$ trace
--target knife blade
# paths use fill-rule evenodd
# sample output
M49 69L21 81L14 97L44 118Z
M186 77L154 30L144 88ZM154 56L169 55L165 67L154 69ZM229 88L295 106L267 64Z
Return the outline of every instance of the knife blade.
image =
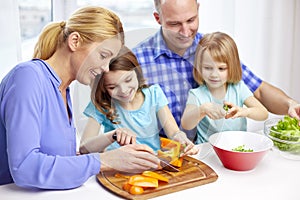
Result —
M169 163L169 162L161 158L157 156L157 158L161 159L160 160L160 165L162 168L164 170L172 172L177 172L181 171L170 164Z
M170 164L169 163L166 159L165 161L164 159L159 157L158 155L157 157L160 161L160 165L164 171L165 170L172 172L178 172L181 171ZM115 141L117 139L117 135L115 132L112 136L112 137Z

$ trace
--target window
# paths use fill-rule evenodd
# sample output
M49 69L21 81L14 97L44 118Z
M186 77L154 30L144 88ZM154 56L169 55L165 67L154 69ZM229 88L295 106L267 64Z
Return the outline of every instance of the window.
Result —
M124 31L127 31L138 28L146 28L158 26L153 16L154 6L154 1L152 0L77 0L77 6L79 7L87 5L96 5L104 7L109 9L116 13L120 18L122 22L124 27Z
M89 5L95 5L104 7L109 9L116 13L120 18L123 24L125 32L139 28L155 28L158 26L153 16L154 6L153 0L39 0L38 2L35 0L18 0L19 6L20 23L22 47L22 60L26 60L31 59L37 38L44 26L55 19L65 19L77 8ZM55 13L61 16L54 16L53 13ZM57 8L60 11L53 10Z
M38 0L40 1L32 0L18 0L19 10L19 17L21 37L22 49L22 60L27 60L32 57L34 45L38 36L45 25L52 21L52 0Z

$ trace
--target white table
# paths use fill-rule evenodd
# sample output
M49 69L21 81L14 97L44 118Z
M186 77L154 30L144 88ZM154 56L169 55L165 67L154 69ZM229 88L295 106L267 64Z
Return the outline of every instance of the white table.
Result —
M241 200L259 200L263 199L278 200L300 200L300 161L289 160L282 157L275 151L270 151L259 164L256 168L250 171L241 172L229 170L223 167L221 163L209 144L206 143L199 145L201 152L195 157L209 165L219 176L216 182L211 183L162 196L154 198L158 200L171 199L171 200L188 198L191 199L207 199L212 200L216 199ZM56 191L48 190L29 190L20 188L13 184L0 186L0 200L58 200L62 199L67 200L90 200L95 199L99 200L122 199L106 190L97 182L96 177L91 177L86 183L77 189Z

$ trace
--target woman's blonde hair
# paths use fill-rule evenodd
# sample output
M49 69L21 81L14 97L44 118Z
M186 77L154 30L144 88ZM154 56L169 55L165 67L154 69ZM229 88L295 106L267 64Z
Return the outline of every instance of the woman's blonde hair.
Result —
M97 76L92 87L91 98L93 103L97 109L103 114L114 124L120 124L117 120L118 115L111 97L108 93L105 86L105 78L106 71L101 75ZM110 61L109 67L109 71L119 71L117 70L126 71L135 71L138 81L138 92L140 92L143 88L147 88L148 86L145 81L142 70L140 66L136 57L130 49L125 46L123 46L120 51L118 55Z
M72 32L77 32L80 34L83 43L101 42L102 41L114 37L118 37L124 45L124 33L122 24L118 16L114 13L104 8L95 6L88 6L79 9L73 13L67 21L57 22L51 23L44 28L39 38L34 50L33 58L37 58L45 60L49 58L53 55L57 48L61 46Z
M235 42L230 36L225 33L219 32L213 32L215 33L205 34L201 39L197 47L195 55L195 59L193 71L194 80L200 85L204 84L204 81L202 75L203 59L204 53L208 53L215 62L222 62L226 64L228 68L228 78L227 83L235 83L239 82L242 78L242 70L237 47Z

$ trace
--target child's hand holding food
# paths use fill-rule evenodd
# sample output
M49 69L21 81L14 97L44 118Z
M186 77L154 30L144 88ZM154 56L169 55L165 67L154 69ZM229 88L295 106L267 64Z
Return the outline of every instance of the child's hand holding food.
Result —
M185 155L194 155L198 153L199 149L194 145L192 141L189 140L186 135L183 131L177 131L171 138L171 139L179 142L184 148L184 149L180 156L181 157Z

